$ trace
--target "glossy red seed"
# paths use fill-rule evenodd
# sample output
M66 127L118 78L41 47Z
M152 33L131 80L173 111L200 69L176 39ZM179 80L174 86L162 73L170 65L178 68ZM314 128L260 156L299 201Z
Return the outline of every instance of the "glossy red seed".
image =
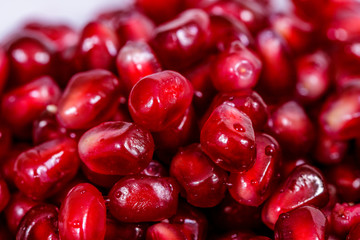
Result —
M115 175L103 174L95 172L89 169L85 164L81 164L81 168L82 172L85 176L88 181L93 184L97 186L108 188L110 188L118 181L123 177L120 175Z
M315 159L320 163L326 165L331 165L339 163L343 161L347 153L349 146L348 142L334 139L330 136L324 133L319 133L318 136L316 143L315 152L314 151Z
M287 157L283 159L281 169L281 174L280 174L283 179L287 178L294 169L299 166L304 164L308 164L311 165L311 161L307 158L300 157L298 158L293 158Z
M352 227L349 233L346 238L346 240L353 240L360 239L360 223Z
M253 51L248 49L239 41L234 41L228 49L219 55L213 65L211 73L211 78L214 85L217 90L223 92L230 92L247 89L253 88L256 84L260 75L262 64L260 60Z
M49 47L42 42L44 41L31 37L19 37L12 41L8 49L7 53L9 57L10 67L10 78L9 85L13 86L16 85L22 85L27 83L34 79L44 75L47 75L51 73L52 56L51 51L47 48Z
M39 204L30 209L25 215L21 221L18 228L16 235L16 240L29 239L35 239L44 240L48 239L59 240L58 229L58 209L54 205L46 204Z
M169 217L169 222L178 226L188 239L199 240L205 240L207 236L208 222L206 216L200 211L196 208L190 205L183 202L179 202L178 208L176 214L170 218Z
M349 87L340 93L332 96L328 98L324 104L319 117L321 129L334 138L342 140L347 140L353 138L359 137L359 133L357 130L360 126L360 87Z
M246 231L242 231L236 230L238 231L231 231L220 236L213 238L216 240L270 240L270 238L263 236L257 236L253 233Z
M126 223L120 222L110 217L107 217L106 222L106 231L105 240L141 240L145 239L146 232L148 225L147 223Z
M179 190L177 184L173 178L143 176L139 175L140 176L131 176L123 178L115 184L109 193L109 209L112 215L117 219L123 222L136 222L159 221L170 217L176 213L178 202L178 196Z
M271 116L268 122L268 127L270 128L270 132L279 142L284 152L297 155L295 156L304 155L309 151L312 146L315 139L314 127L313 124L302 107L299 103L293 101L289 101L277 107Z
M109 70L115 70L115 59L117 55L119 48L119 43L117 37L111 28L101 23L97 22L91 22L85 26L81 34L80 40L78 44L76 55L77 69L81 71L99 68Z
M215 109L202 127L200 138L201 146L204 152L219 166L226 170L235 172L244 171L250 168L253 164L256 156L255 135L250 118L244 113L236 108L226 104L222 104Z
M181 118L191 103L193 93L193 89L190 82L184 77L178 73L173 71L164 71L150 75L140 80L132 89L129 96L129 111L134 121L138 124L143 126L151 131L160 131L165 129L175 123L179 119Z
M151 161L147 167L139 173L142 175L158 177L166 177L169 175L168 170L168 169L159 162L155 160L151 160Z
M47 76L44 76L27 83L4 94L2 98L2 107L1 105L2 115L13 131L15 135L26 138L30 135L33 121L39 117L49 104L56 104L60 97L61 93L60 89L53 79Z
M5 85L6 85L9 71L9 61L5 51L1 46L0 49L0 92L2 92Z
M121 80L126 87L128 92L130 92L131 88L142 78L148 75L161 71L161 66L149 45L145 42L141 41L128 41L120 50L117 56L116 63L117 69Z
M58 121L65 127L71 129L87 129L109 119L115 112L117 105L115 104L120 95L119 82L115 75L108 71L98 69L79 73L73 76L67 86L59 102L57 116Z
M220 203L225 195L226 187L227 173L222 169L214 164L209 157L207 157L201 148L200 144L193 144L184 148L180 149L171 162L170 169L170 174L177 180L184 190L183 194L187 201L194 206L201 207L213 207Z
M61 240L91 240L104 239L106 228L106 211L105 202L100 192L93 186L87 183L77 185L71 189L62 203L59 213L59 232Z
M275 226L275 240L290 239L316 239L323 240L327 239L327 221L323 213L319 209L309 206L304 206L295 209L286 213L281 214Z
M10 199L10 193L7 184L4 179L0 178L0 212L2 212L8 203Z
M137 0L136 5L143 11L152 19L157 22L163 22L173 18L182 10L182 1L180 0Z
M40 204L42 202L35 201L30 198L26 197L25 195L20 192L12 193L10 201L6 208L4 212L5 212L6 221L8 229L14 234L15 234L20 223L20 222L24 216L30 209L36 205Z
M339 204L341 203L336 203L334 208L333 209L331 214L330 225L332 231L337 235L341 237L345 237L352 227L360 223L360 205L358 204L351 204L345 203Z
M255 163L250 169L242 173L231 173L229 180L229 191L233 198L242 204L252 206L259 206L268 198L278 183L279 177L279 169L281 158L281 153L279 145L275 139L269 135L261 133L263 134L256 134L256 150L257 148Z
M165 240L169 239L176 240L187 240L186 236L185 235L177 225L168 223L158 223L154 225L153 225L147 229L146 239L149 240Z
M35 199L44 199L54 194L67 184L76 174L78 170L80 161L77 152L77 145L74 140L65 138L48 141L44 143L24 152L17 157L14 168L16 173L15 182L20 191L24 193L28 196Z
M207 48L208 42L209 25L210 23L209 16L203 10L197 9L191 9L183 12L174 19L159 26L155 30L155 35L151 42L151 44L160 60L161 64L167 68L174 69L178 69L185 68L189 66L204 55Z
M154 144L150 132L133 123L123 122L105 122L87 131L81 138L79 142L79 155L83 163L92 171L96 173L114 175L128 175L138 173L148 166L152 158L154 150Z
M262 210L262 220L269 228L274 229L274 226L280 214L284 213L301 206L308 205L312 205L316 207L322 207L327 204L329 197L327 186L321 173L313 167L305 164L297 167L293 171L279 186L273 193L265 204Z
M234 107L248 115L252 122L253 126L255 130L259 131L263 129L267 121L269 116L269 112L268 107L262 98L257 92L249 90L242 91L238 91L229 93L220 93L216 95L211 104L207 112L202 119L207 119L214 109L222 104L226 104Z

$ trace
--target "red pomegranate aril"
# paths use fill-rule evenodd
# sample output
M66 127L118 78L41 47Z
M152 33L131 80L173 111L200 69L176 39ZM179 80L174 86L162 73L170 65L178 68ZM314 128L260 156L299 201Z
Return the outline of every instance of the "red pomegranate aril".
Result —
M11 86L17 86L25 84L29 82L34 79L44 75L51 74L52 54L48 47L42 40L46 41L44 39L40 40L32 37L18 37L10 43L7 53L9 59L10 67L10 78L8 78L12 81L7 83Z
M191 205L199 207L213 207L219 204L224 197L225 196L226 188L227 173L222 169L214 164L211 160L202 150L200 144L195 143L179 150L179 151L171 161L170 169L170 173L179 183L184 190L183 194L186 199Z
M97 69L84 72L78 73L72 77L65 90L59 102L57 116L57 118L61 125L70 129L87 129L95 126L104 121L110 119L116 110L117 104L114 104L121 95L120 91L119 80L110 72L105 70Z
M337 164L343 161L346 156L349 146L348 142L335 139L334 139L330 136L324 133L320 132L319 134L318 132L318 138L316 144L315 151L314 149L314 154L316 161L322 164L327 165L332 165Z
M30 198L26 197L25 195L20 192L19 192L11 194L11 198L9 203L5 209L5 214L7 226L11 233L15 234L20 223L20 222L24 216L30 209L36 205L41 204L41 202L35 201Z
M341 203L336 203L335 206L332 211L331 216L330 224L330 228L334 233L340 237L345 237L352 227L360 223L360 205L358 204L351 204L345 203L339 204Z
M256 84L260 75L262 64L259 58L255 54L255 53L248 49L239 41L234 41L229 48L220 54L217 58L213 65L211 73L211 78L214 85L217 90L223 92L229 92L253 88Z
M8 203L10 199L10 193L7 184L4 179L0 178L0 213L2 212Z
M54 205L46 204L40 204L31 208L25 215L22 219L19 225L16 235L16 240L31 239L45 240L49 239L56 240L60 239L58 233L58 209Z
M270 240L270 238L263 236L257 236L253 233L246 231L242 231L236 230L238 231L231 231L220 236L214 238L214 240Z
M318 209L310 206L302 206L291 211L281 214L275 226L275 240L290 239L312 239L327 240L327 222L326 218L322 212Z
M262 94L263 93L262 97L270 98L270 100L274 100L274 96L280 96L278 99L285 96L292 96L293 91L295 86L294 68L292 60L284 42L284 40L278 35L273 30L265 29L258 34L256 39L258 52L262 59L263 67L262 75L259 82L258 87Z
M129 96L129 110L134 122L146 128L151 131L160 131L165 129L173 124L182 117L186 110L190 105L192 100L193 90L191 83L187 79L177 72L167 70L157 73L155 73L141 79L132 89Z
M94 185L106 188L110 188L118 181L124 176L120 175L115 175L103 174L95 172L89 169L85 164L81 164L81 168L82 172L85 176L88 181Z
M126 87L128 92L130 92L131 88L142 78L154 73L161 71L161 66L149 45L145 42L141 41L128 41L120 50L117 56L116 63L118 72L121 80Z
M360 128L360 87L349 87L340 93L332 96L328 98L324 104L319 116L320 125L323 131L331 136L336 139L343 140L348 140L352 138L355 138L360 136L358 129Z
M321 172L309 165L304 164L297 167L293 171L278 187L266 202L262 210L262 220L269 228L274 229L274 226L280 214L287 212L301 206L310 205L317 207L322 207L327 204L329 197L327 186Z
M346 202L356 202L360 201L360 170L357 164L345 163L341 163L330 168L326 174L327 179L330 183L334 184L337 190L338 195L340 199Z
M170 217L176 213L178 202L178 196L179 190L177 184L173 178L159 177L154 177L138 175L139 176L132 176L126 177L117 182L109 192L109 209L111 214L117 219L123 222L148 222L159 221Z
M346 238L346 240L355 240L360 239L360 223L352 227L349 233Z
M281 169L281 174L282 179L286 179L295 168L301 165L306 164L311 165L311 161L307 158L302 157L296 158L291 158L287 156L284 158L283 159Z
M294 101L289 101L277 107L272 114L268 122L268 126L271 134L278 140L283 151L287 153L294 154L297 156L302 156L308 153L314 142L315 138L315 133L314 126L310 119L301 105Z
M59 232L61 240L91 240L104 239L106 228L106 211L105 202L100 192L93 185L86 183L76 185L76 186L71 189L62 203L59 213Z
M115 70L115 60L120 46L116 35L111 28L101 23L97 22L91 22L85 26L81 34L80 40L78 44L76 55L75 57L78 70L82 71L100 68L112 71Z
M153 20L158 23L166 21L171 19L175 17L182 9L182 4L183 4L181 0L136 0L136 4L139 9L145 12L146 16L147 15Z
M255 130L259 131L263 129L268 119L269 113L268 107L262 98L257 92L250 90L246 90L242 91L238 91L229 93L220 93L213 99L212 103L207 112L202 119L207 119L214 109L222 104L226 104L234 107L248 115L252 122L253 126Z
M3 91L3 89L6 84L8 80L9 68L9 62L8 58L4 49L0 46L0 93L4 92Z
M168 169L159 162L155 160L151 160L151 161L147 167L139 173L142 175L158 177L165 177L169 176Z
M224 231L244 229L243 230L253 229L259 226L261 222L261 209L257 207L243 205L234 200L230 194L227 194L223 201L218 205L210 210L211 216L210 214L210 219L213 223L218 229Z
M120 222L110 217L107 217L106 222L106 229L105 240L141 240L145 239L146 231L148 227L148 223L126 223Z
M0 122L0 158L5 158L8 153L12 145L12 133L8 125L2 122ZM0 160L0 166L1 164L2 160L1 162Z
M208 227L208 222L206 216L200 211L196 208L190 205L183 202L179 202L178 208L176 214L169 219L169 222L178 226L188 239L197 240L205 240L206 238ZM163 221L166 222L166 220Z
M26 24L23 28L23 29L39 34L46 37L48 40L52 42L55 47L56 51L57 52L61 52L70 47L74 47L78 42L79 41L79 37L78 33L69 26L64 24L47 24L40 22L31 22Z
M186 240L188 239L178 226L174 224L167 223L161 222L163 223L158 223L153 225L147 229L146 240L166 240L170 239L175 240Z
M182 69L190 66L204 55L208 45L208 39L210 20L206 12L199 9L191 9L185 11L174 19L159 26L155 30L155 35L150 43L159 58L160 61L163 66L170 69Z
M249 170L241 173L231 173L228 181L229 183L229 192L235 200L242 204L252 206L259 206L268 198L277 185L280 176L279 167L281 163L281 153L279 145L275 139L269 135L262 133L258 133L256 136L256 150L257 148L255 163Z
M138 173L147 167L152 158L154 150L154 143L150 132L134 123L122 122L105 122L87 131L81 138L78 145L79 147L79 155L83 163L92 171L99 174L116 175L128 175Z
M297 59L296 64L296 72L297 76L296 89L296 94L298 99L302 102L307 103L311 103L316 101L323 97L329 88L331 79L330 58L325 52L319 50L312 53L303 56Z
M220 167L228 171L235 172L246 171L253 165L256 155L255 135L250 118L244 113L236 108L226 104L222 104L215 109L204 124L201 131L200 138L201 146L204 152Z
M21 192L34 199L44 199L54 194L67 184L76 174L78 170L80 161L78 157L76 141L68 138L62 138L49 141L44 143L24 152L17 157L14 168L16 173L15 179L15 183Z
M191 105L185 112L183 116L172 125L162 131L152 133L155 142L156 150L156 154L161 161L165 163L170 163L171 159L177 152L179 148L187 145L191 143L198 142L199 131L197 121L194 110Z
M2 98L2 105L1 107L2 115L13 131L14 134L23 138L28 138L31 132L33 121L38 118L48 105L57 103L61 95L61 90L51 77L43 76L5 93Z

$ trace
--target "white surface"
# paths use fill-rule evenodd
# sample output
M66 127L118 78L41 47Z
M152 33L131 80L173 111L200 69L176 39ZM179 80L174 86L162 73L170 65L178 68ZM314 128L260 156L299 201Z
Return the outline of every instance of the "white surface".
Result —
M115 9L127 3L132 0L0 0L0 40L7 36L23 25L26 20L39 20L53 22L62 22L67 23L77 28L82 26L89 20L93 18L102 10Z

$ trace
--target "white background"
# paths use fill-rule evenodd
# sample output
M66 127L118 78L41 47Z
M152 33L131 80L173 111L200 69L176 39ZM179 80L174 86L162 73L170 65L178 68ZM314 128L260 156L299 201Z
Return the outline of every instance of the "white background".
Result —
M7 36L23 25L26 20L40 20L50 22L62 22L67 23L76 28L79 28L84 25L89 20L95 17L100 12L104 10L113 9L117 8L131 1L132 0L0 0L0 43Z

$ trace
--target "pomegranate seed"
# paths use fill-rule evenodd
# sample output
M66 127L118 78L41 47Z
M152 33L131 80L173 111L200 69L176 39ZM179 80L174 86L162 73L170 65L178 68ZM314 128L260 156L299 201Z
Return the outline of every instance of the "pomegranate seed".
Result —
M275 109L270 118L268 122L268 127L270 128L270 132L279 142L283 150L288 153L298 155L305 155L310 149L315 139L314 128L313 124L307 115L302 107L297 103L293 101L289 101L281 105Z
M353 138L359 137L359 134L357 130L360 125L360 88L356 87L352 88L349 88L338 94L332 96L324 103L323 107L319 116L320 125L324 132L337 139L342 140L347 140Z
M346 240L351 240L360 239L360 223L358 224L351 228L351 229L348 235L347 236Z
M130 92L131 88L142 78L148 75L162 71L161 70L161 66L153 52L148 44L144 42L140 41L134 42L129 40L120 50L116 60L117 69L121 80L127 88L127 91Z
M10 199L10 193L7 184L4 179L0 178L0 213L5 208L8 203Z
M80 161L77 155L77 146L75 140L65 138L48 141L44 143L24 152L17 157L14 168L16 173L15 181L16 185L20 190L22 192L28 196L35 199L44 199L54 194L67 184L77 173Z
M112 215L117 219L123 222L136 222L159 221L170 217L176 213L178 202L178 196L179 190L175 180L171 178L145 176L138 175L140 176L132 176L126 177L117 182L112 188L109 193L109 209Z
M104 69L111 70L115 70L115 59L119 49L119 43L116 34L110 28L105 25L101 23L95 22L91 22L85 26L82 32L79 43L77 48L76 57L77 65L79 70L81 71L99 68Z
M178 226L173 224L167 223L158 223L154 225L153 225L147 229L146 239L149 240L165 240L169 239L176 240L187 240L187 238L185 235Z
M301 206L308 205L312 205L316 207L322 207L327 204L329 197L327 186L321 173L312 166L304 164L297 167L292 172L280 185L273 193L265 204L262 210L262 220L269 228L274 229L274 226L280 214L287 212Z
M169 175L168 172L167 168L166 168L159 162L155 160L151 160L151 161L147 167L139 173L142 175L158 177L166 177Z
M10 91L4 94L2 98L2 102L1 111L6 121L17 136L24 138L31 136L31 129L34 120L38 118L48 105L57 103L60 97L61 93L59 88L52 78L45 76L36 79Z
M264 101L258 93L250 90L244 91L239 91L228 93L220 93L214 98L212 103L207 112L202 119L207 119L214 109L222 104L226 104L234 107L248 115L252 122L254 130L262 130L266 123L268 119L269 111L268 113L268 108Z
M344 203L340 204L341 203L336 203L335 206L332 211L331 216L331 222L330 220L331 226L330 225L331 229L336 234L341 237L345 237L352 227L360 223L360 205L358 204L353 205L353 204Z
M140 80L132 89L129 96L129 110L132 117L135 122L143 126L151 131L160 131L165 129L175 123L179 119L181 118L191 103L193 93L193 89L190 82L184 77L178 73L173 71L164 71L150 75Z
M295 159L287 158L283 159L281 169L281 177L284 179L289 176L292 171L297 167L301 165L306 164L311 165L311 161L310 160L306 158L301 157L299 158L293 158Z
M302 206L286 213L281 214L275 226L275 240L288 239L316 239L323 240L327 239L327 231L326 233L327 226L327 222L325 217L323 213L319 209L309 206Z
M278 169L280 165L281 156L280 147L274 138L266 134L256 134L256 141L257 149L255 163L250 169L245 172L239 173L231 173L229 180L229 192L235 200L242 204L252 206L259 206L270 196L279 179L279 174Z
M0 158L4 158L7 154L12 145L12 133L9 128L7 124L0 122ZM0 164L1 166L1 162L0 160Z
M217 165L226 170L236 172L248 170L253 165L256 153L255 142L255 135L250 118L244 113L236 108L223 103L214 110L202 128L200 138L201 145L203 150Z
M270 240L270 238L263 236L256 236L255 234L247 232L239 231L232 231L215 238L215 240Z
M16 240L25 239L50 239L59 240L58 229L58 210L55 206L48 204L40 204L31 208L25 215L22 219L19 225L16 235Z
M79 142L79 155L83 163L92 171L96 173L111 175L128 175L138 173L148 166L152 158L154 150L154 144L150 132L133 123L121 122L105 122L87 131L81 138Z
M88 240L97 239L104 239L106 228L106 211L105 202L100 192L93 186L87 183L79 184L72 188L69 192L61 205L59 216L59 231L61 240L90 239Z
M19 37L15 39L11 42L7 52L9 58L10 68L10 76L11 82L8 84L12 86L18 85L22 85L27 83L34 79L44 75L47 75L51 73L52 55L52 49L51 51L45 42L44 44L45 39L43 38L37 39L37 38L25 36L26 37Z
M125 223L117 221L111 217L107 217L106 222L106 231L105 240L136 240L145 239L146 231L148 227L148 223Z
M203 152L199 144L193 144L180 150L175 156L171 162L170 169L170 173L181 185L185 192L183 193L187 201L194 206L201 207L211 207L215 206L221 202L225 195L226 187L225 183L227 178L226 172L212 162Z
M320 133L319 132L318 137L316 144L315 153L315 157L318 162L322 164L328 165L332 165L337 164L343 161L347 153L349 146L348 142L334 139L330 136L324 133Z
M16 234L17 229L20 223L20 222L26 213L33 207L39 204L40 204L40 202L32 200L33 199L27 197L20 192L18 192L11 195L11 198L5 210L5 215L8 228L11 232L11 233Z
M91 170L84 164L81 164L81 168L82 172L85 176L87 180L91 183L96 184L94 185L103 187L107 188L110 188L118 181L123 177L120 175L111 175L98 173Z
M158 56L163 66L172 69L179 69L191 66L191 64L200 59L204 54L208 44L208 36L210 21L209 16L203 10L197 9L191 9L183 12L176 18L159 26L155 30L155 35L151 42L151 44Z
M59 102L57 117L62 126L72 129L87 129L96 125L110 118L116 110L117 105L113 103L117 100L120 95L118 79L111 73L105 70L96 69L80 73L73 76L67 86Z
M218 56L213 66L211 74L211 78L213 83L215 87L218 91L227 92L252 88L256 85L261 71L262 65L261 61L255 54L255 53L248 49L239 41L234 41L229 48Z
M5 85L6 85L9 72L9 61L5 51L1 46L0 49L0 92L1 94Z
M152 19L156 22L163 22L173 18L182 10L182 1L180 0L148 0L136 0L136 3L139 8L143 11Z

